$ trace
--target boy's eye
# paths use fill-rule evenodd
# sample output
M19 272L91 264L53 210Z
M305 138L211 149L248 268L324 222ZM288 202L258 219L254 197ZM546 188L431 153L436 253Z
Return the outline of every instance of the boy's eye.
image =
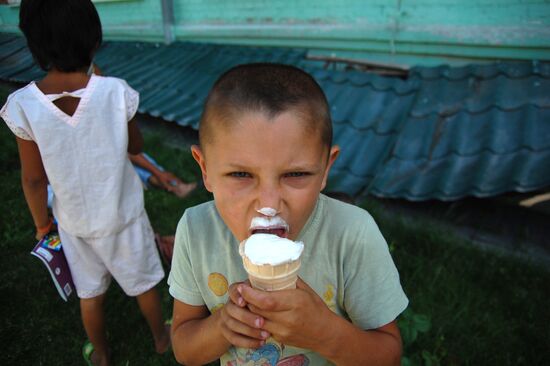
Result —
M233 172L229 173L229 176L237 178L243 178L250 177L250 174L246 172Z
M285 174L285 177L302 177L310 174L306 172L290 172Z

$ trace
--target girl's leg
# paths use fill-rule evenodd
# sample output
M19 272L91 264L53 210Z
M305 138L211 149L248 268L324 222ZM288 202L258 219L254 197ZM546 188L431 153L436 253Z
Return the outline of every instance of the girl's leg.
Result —
M169 326L165 324L162 315L161 303L159 294L156 288L153 288L136 297L141 311L145 318L151 330L154 340L156 352L161 354L167 351L170 344Z
M106 366L110 365L110 360L105 327L105 318L103 308L105 293L96 297L85 299L80 299L81 316L85 330L90 341L94 347L94 350L91 356L92 364L100 366Z

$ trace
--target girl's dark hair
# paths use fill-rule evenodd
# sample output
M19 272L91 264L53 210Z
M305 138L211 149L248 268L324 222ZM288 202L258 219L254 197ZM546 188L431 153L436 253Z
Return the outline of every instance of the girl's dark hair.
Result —
M44 71L54 68L64 72L73 72L88 67L91 63L95 52L102 42L102 32L100 18L91 0L22 0L20 8L19 21L19 27L25 36L30 50L35 60Z

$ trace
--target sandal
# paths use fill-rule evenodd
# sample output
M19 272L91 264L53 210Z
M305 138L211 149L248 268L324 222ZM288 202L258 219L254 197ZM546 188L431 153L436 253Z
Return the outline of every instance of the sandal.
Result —
M82 348L82 354L85 362L87 366L93 366L91 359L91 356L94 350L94 348L92 344L88 339L84 344Z

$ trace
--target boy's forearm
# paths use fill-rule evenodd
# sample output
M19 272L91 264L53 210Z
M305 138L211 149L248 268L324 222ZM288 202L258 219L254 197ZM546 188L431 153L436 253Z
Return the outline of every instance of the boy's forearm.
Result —
M316 351L324 357L337 365L400 365L401 361L402 346L399 334L391 331L385 332L383 327L379 329L371 330L362 330L346 320L334 314L334 318L325 328L329 334L326 337L327 341L319 344L320 348ZM390 322L390 327L397 329L395 324Z
M219 311L207 317L189 321L179 326L172 334L172 342L174 354L178 362L187 366L207 364L218 359L229 349L230 345L228 341L222 335L218 325L218 321Z

